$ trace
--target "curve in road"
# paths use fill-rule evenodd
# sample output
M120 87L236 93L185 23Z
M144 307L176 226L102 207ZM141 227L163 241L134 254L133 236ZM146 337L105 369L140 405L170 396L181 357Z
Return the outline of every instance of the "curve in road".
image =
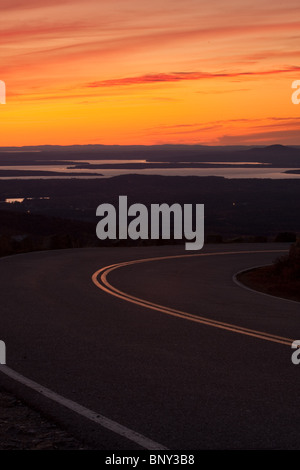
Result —
M158 311L162 313L198 323L200 323L225 330L258 338L264 340L291 346L293 339L271 334L264 332L242 327L236 325L214 320L201 316L191 314L186 312L171 308L133 296L116 288L108 281L107 277L112 271L135 264L172 259L185 258L204 256L214 256L256 253L262 253L261 249L260 251L223 252L199 254L179 255L141 259L120 263L104 267L95 272L92 277L92 280L96 286L105 292L128 302L130 302L146 308ZM265 250L264 253L277 253L282 252L282 250Z
M159 442L165 443L170 448L238 448L247 446L299 448L300 439L294 434L293 420L298 407L299 378L288 354L279 344L291 346L290 335L299 330L298 307L276 298L266 299L232 285L232 274L252 262L252 254L261 264L272 261L270 254L286 252L286 246L282 249L237 251L208 247L209 251L194 255L179 254L175 249L97 250L93 249L40 253L6 259L3 266L2 293L3 298L2 331L9 343L12 367L0 366L0 371L34 391L32 401L43 409L51 407L42 395L71 410L69 414L58 406L49 413L61 416L61 421L77 419L76 426L88 430L90 439L94 439L88 421L94 421L102 445L111 450L111 440L123 447L121 436L126 437L126 451L133 443L145 449L165 449ZM204 316L198 316L199 294L203 298ZM203 257L201 270L196 270L197 257ZM93 271L93 282L101 284L102 293L90 282ZM177 262L181 257L183 266L177 271ZM151 312L151 329L146 309ZM152 262L166 260L158 267ZM28 393L22 387L18 389L28 397ZM219 286L219 295L215 295L215 286ZM176 304L167 307L168 299ZM267 333L269 324L274 334ZM171 281L175 266L175 282ZM114 433L104 433L105 427ZM198 323L204 328L193 328ZM127 266L129 271L118 269ZM175 317L170 322L167 315Z

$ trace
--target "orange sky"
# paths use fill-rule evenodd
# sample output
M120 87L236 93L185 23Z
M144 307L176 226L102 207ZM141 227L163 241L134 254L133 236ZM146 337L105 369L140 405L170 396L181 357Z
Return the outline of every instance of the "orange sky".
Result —
M7 89L7 104L0 106L0 146L55 144L126 144L199 143L216 145L284 143L300 145L300 105L291 104L292 82L300 78L300 17L298 0L251 0L213 0L209 2L202 0L150 0L71 0L1 0L1 58L0 79L5 81Z

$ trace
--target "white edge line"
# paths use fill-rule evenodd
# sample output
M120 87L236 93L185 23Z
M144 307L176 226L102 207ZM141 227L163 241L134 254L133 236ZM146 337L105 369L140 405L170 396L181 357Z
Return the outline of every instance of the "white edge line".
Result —
M20 374L5 365L0 365L0 371L11 378L57 403L88 419L117 434L122 436L131 441L148 450L169 450L169 449L126 427L71 400L64 397Z
M168 448L114 421L79 404L62 396L22 375L5 365L0 365L0 371L14 380L28 387L55 402L90 420L115 433L122 436L147 450L169 450ZM46 253L66 251L71 249L66 249L62 250L44 250L27 253L21 253L0 257L0 261L4 259L11 259L18 256L23 256L34 253Z
M251 268L244 269L234 274L232 278L233 282L240 287L247 290L261 295L266 296L275 300L281 300L292 303L295 303L299 305L300 302L282 297L266 293L249 287L238 280L237 277L241 274L260 268L270 266L272 266L272 264L267 264L263 265L258 265L250 267Z

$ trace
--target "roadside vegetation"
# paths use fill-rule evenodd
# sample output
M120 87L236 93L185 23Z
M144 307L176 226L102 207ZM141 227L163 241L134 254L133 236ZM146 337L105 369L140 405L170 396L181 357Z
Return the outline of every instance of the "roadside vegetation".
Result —
M273 265L259 268L241 274L238 278L239 281L252 288L269 294L293 300L300 301L300 238L298 238L296 242L291 245L288 255L278 258Z

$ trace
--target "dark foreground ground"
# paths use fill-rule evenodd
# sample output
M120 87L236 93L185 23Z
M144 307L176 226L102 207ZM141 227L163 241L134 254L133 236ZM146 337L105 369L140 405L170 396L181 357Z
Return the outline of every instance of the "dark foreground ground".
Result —
M54 423L48 420L38 412L29 407L24 403L12 395L2 390L0 392L0 450L88 450L86 446Z

